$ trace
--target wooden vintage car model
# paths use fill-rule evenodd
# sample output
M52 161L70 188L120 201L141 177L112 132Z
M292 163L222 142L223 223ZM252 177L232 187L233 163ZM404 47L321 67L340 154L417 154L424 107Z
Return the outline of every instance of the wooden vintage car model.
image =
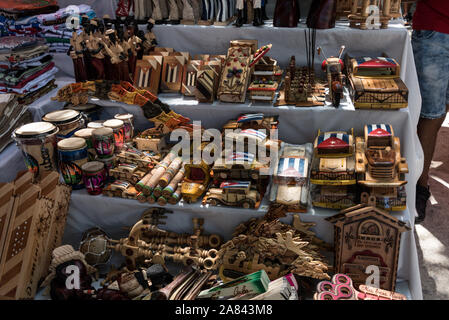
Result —
M230 129L243 129L241 130L250 129L258 130L261 129L265 129L267 133L271 130L277 128L279 123L277 115L271 116L266 116L262 113L245 113L247 114L242 114L235 120L231 120L223 126L223 130Z
M209 184L211 178L210 173L210 167L203 161L199 164L187 163L184 167L185 170L184 179L181 185L181 193L184 200L188 203L193 203L197 201L203 195L207 188Z
M133 185L140 181L145 175L146 175L147 171L139 169L139 167L135 164L120 163L116 167L109 170L109 174L115 178L119 180L123 180L131 182Z
M269 164L262 164L256 160L254 155L252 153L242 152L233 152L225 158L218 158L215 162L212 168L213 174L214 179L224 180L233 179L239 180L240 179L250 179L257 180L261 178L260 169L269 169Z
M303 212L307 210L309 198L309 170L312 157L312 143L304 145L296 145L284 144L281 151L281 156L277 164L277 169L274 173L270 196L270 202L280 204L286 206L290 212Z
M346 208L354 204L356 198L356 194L351 186L356 185L355 158L354 152L355 150L353 128L350 133L342 131L323 132L319 131L314 143L314 157L312 163L310 182L313 184L311 193L313 206L337 209Z
M400 77L400 66L394 58L378 57L364 57L352 58L346 56L347 73L350 85L350 91L354 104L355 108L380 109L395 109L408 107L408 89Z
M392 126L388 124L372 124L365 126L364 133L364 137L357 137L356 142L356 170L358 177L358 183L367 188L369 196L376 198L376 206L384 209L393 210L404 210L406 206L406 196L404 186L407 182L404 175L408 172L408 166L405 158L401 157L400 142L399 138L394 136L394 132ZM362 194L362 200L367 198L367 195Z
M314 142L314 158L312 162L311 183L322 185L351 185L356 183L355 163L354 148L355 150L353 128L350 133L343 131L338 131L324 132L318 131L318 135Z
M103 194L108 196L111 197L119 197L129 199L137 199L138 193L134 186L132 186L129 182L121 180L117 180L113 183L112 183L105 188L103 190Z
M229 206L235 206L242 207L246 209L252 208L256 208L260 200L260 195L258 191L251 188L251 181L227 181L221 183L219 188L210 188L205 197L205 202L215 206L219 204Z
M140 168L145 170L152 169L160 158L160 155L152 153L141 151L135 148L129 146L124 150L123 150L118 154L116 156L119 161L123 163L129 163L136 164Z

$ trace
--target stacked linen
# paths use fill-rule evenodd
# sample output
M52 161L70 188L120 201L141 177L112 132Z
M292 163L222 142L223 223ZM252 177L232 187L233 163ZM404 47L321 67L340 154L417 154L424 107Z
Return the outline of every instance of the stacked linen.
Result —
M70 23L71 17L75 17L77 21L81 21L81 16L86 16L90 19L95 18L95 13L90 6L81 4L83 5L73 5L60 9L56 12L20 18L16 20L1 16L0 17L0 35L4 36L8 35L17 36L34 36L44 38L51 52L61 52L66 53L70 46L70 39L72 35L71 26L77 27L77 24L71 25Z
M73 27L77 28L77 24L71 24L71 18L77 18L76 21L80 22L82 16L86 16L90 19L95 18L95 13L89 5L80 4L82 5L72 5L61 9L54 13L40 15L36 17L40 25L41 30L40 36L46 40L51 52L67 52L70 47L70 40L72 36Z
M16 19L20 17L36 15L46 13L53 12L59 9L57 1L58 0L0 0L0 14L12 18Z
M4 150L8 144L12 142L11 135L16 128L24 124L28 123L32 121L32 117L26 106L22 104L19 104L18 100L17 95L11 94L0 94L0 152Z
M29 104L55 87L55 76L58 70L53 62L53 58L49 53L49 48L43 39L25 36L21 37L16 36L0 37L0 93L12 93L17 95L20 103Z

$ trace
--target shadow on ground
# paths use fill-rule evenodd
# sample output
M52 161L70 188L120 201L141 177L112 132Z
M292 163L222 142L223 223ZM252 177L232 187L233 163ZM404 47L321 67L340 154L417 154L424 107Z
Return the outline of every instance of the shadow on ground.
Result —
M429 184L433 198L428 204L425 222L415 228L415 235L420 265L421 279L423 291L423 298L426 300L432 299L445 300L449 300L449 286L446 285L449 278L449 174L449 146L447 142L449 141L449 128L443 128L439 131L435 155L433 161L433 167L430 171L430 175Z

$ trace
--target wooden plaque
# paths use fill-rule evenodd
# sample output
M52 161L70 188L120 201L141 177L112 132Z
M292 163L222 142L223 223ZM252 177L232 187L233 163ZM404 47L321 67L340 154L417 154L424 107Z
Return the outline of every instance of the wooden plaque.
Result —
M137 62L134 81L134 86L140 89L145 89L156 95L157 95L159 87L162 69L163 56L144 56L142 60L138 60Z
M187 62L185 56L168 56L163 58L163 65L161 82L160 86L162 92L171 92L175 93L181 91L183 75L184 66Z

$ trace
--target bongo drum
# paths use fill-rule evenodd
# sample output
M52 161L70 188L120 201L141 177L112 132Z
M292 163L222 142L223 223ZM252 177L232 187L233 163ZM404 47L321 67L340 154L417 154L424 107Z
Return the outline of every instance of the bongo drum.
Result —
M98 158L97 161L103 162L105 170L108 177L108 181L112 181L116 179L109 174L110 170L111 169L116 166L116 164L117 160L115 155L112 156L108 158Z
M34 173L35 178L39 178L41 173L48 171L57 171L56 152L56 136L59 130L56 126L48 122L34 122L22 126L13 131L12 137L18 146L22 151L25 163L29 171Z
M104 127L103 126L103 122L104 124L105 120L96 120L98 121L93 121L88 123L87 125L87 129L88 128L96 129Z
M114 135L115 149L116 151L120 151L123 147L125 142L124 135L124 131L123 126L124 128L124 122L121 120L116 119L112 119L104 122L103 125L104 127L111 128L113 131Z
M83 177L83 181L85 186L88 193L92 195L97 195L101 194L104 187L107 181L107 176L104 167L104 163L97 161L86 162L82 167Z
M87 146L86 141L82 138L74 137L63 139L57 143L58 149L59 166L60 172L63 177L66 184L71 185L73 189L81 189L83 186L82 171L81 166L87 162L88 162L88 157Z
M95 130L91 128L85 128L79 130L74 133L74 137L82 138L86 141L88 156L89 160L91 161L95 160L96 156L96 152L93 146L92 133Z
M115 119L123 121L123 126L124 138L125 142L131 142L133 138L134 134L134 130L133 121L134 116L133 115L128 113L129 114L116 114L114 117Z
M51 112L46 114L42 117L42 121L49 122L53 124L59 128L58 140L71 137L78 129L84 128L85 124L85 120L82 114L78 111L69 109L59 110Z
M88 103L90 104L85 104L75 105L69 104L64 107L64 109L70 109L75 110L83 114L86 120L86 122L90 122L99 120L102 108L101 106L94 104L92 104Z
M114 153L115 147L114 138L114 134L113 129L104 127L97 129L93 130L92 135L93 146L99 158L107 158L111 157Z

